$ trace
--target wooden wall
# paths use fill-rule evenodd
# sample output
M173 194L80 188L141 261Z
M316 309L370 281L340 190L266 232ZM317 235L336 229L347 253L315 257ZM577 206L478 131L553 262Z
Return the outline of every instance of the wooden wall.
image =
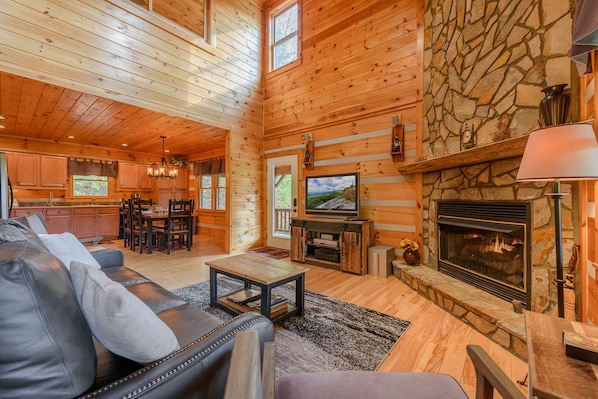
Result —
M304 146L303 133L310 133L315 141L314 170L301 169L300 180L309 175L359 171L361 180L361 218L374 219L377 245L388 245L397 248L402 237L419 238L423 216L421 212L421 175L401 175L396 169L406 163L412 163L421 152L421 132L422 70L423 0L385 0L374 2L345 2L330 0L302 0L303 15L302 56L300 65L267 74L264 81L265 137L266 158L298 153L301 160ZM404 146L406 150L405 162L393 162L390 154L392 139L392 115L399 115L406 129ZM299 199L304 197L304 186L300 185ZM275 6L277 2L267 2L266 9ZM302 203L298 212L303 215Z
M225 150L231 210L225 223L227 237L245 236L243 243L230 239L226 246L232 251L242 250L262 241L263 154L263 93L261 64L262 52L262 7L258 1L212 0L212 8L216 16L213 20L211 45L160 23L155 17L134 6L127 0L100 1L96 0L5 0L0 9L0 70L58 85L202 122L228 130L230 136Z
M596 207L598 200L598 184L594 181L580 182L580 208L584 210L582 214L582 232L578 276L575 282L581 284L581 291L580 312L582 320L594 324L598 324L598 217L596 213ZM594 130L598 133L598 120L596 116L598 112L598 103L595 97L596 89L598 89L598 57L595 50L591 55L594 73L580 76L580 96L579 100L580 110L580 121L593 120Z

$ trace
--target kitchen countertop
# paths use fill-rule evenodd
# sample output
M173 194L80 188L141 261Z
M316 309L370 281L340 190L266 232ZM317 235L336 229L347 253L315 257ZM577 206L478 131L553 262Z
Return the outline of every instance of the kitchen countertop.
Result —
M96 204L86 203L69 203L65 204L56 204L52 205L44 204L33 204L21 205L13 207L13 209L20 209L27 210L25 209L54 208L71 208L94 207L120 207L120 203L115 204L101 203Z

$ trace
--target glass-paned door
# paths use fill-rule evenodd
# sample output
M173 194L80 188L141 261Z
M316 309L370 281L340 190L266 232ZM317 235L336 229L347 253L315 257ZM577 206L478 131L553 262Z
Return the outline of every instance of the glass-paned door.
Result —
M290 223L291 217L297 216L297 206L298 202L297 193L297 171L298 159L297 155L292 155L283 157L271 158L267 160L267 193L268 197L267 206L267 245L274 247L286 249L290 249Z

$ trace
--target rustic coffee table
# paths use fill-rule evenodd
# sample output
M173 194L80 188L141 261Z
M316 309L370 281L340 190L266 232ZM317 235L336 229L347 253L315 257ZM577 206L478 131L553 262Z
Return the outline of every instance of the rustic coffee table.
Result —
M254 307L250 306L250 302L245 303L237 299L245 297L254 301L260 299L260 313L269 318L274 322L283 320L295 314L303 317L304 311L304 297L305 273L308 269L304 267L294 265L288 262L278 260L250 254L243 254L205 262L210 268L210 306L220 308L234 315L258 310ZM295 304L285 302L281 305L272 304L272 288L295 281ZM218 297L217 288L218 290L217 277L219 273L244 282L244 289L222 297ZM252 286L259 287L258 295L252 290Z

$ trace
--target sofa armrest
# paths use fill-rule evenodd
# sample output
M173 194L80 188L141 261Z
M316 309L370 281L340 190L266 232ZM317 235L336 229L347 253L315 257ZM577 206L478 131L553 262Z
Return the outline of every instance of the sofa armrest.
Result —
M121 379L99 388L80 397L90 399L124 397L142 397L146 399L179 398L223 398L235 335L242 331L257 331L261 348L265 342L274 341L274 327L271 321L258 313L244 313L224 323L209 333L164 358L157 361Z
M101 249L96 251L91 252L91 254L98 262L102 268L115 267L120 266L124 266L124 256L123 252L117 249Z
M275 358L276 350L274 342L266 342L263 346L263 350L262 361L260 361L260 348L259 337L255 331L244 331L238 333L235 339L226 386L224 399L275 399Z
M260 368L261 368L259 339L256 331L244 331L238 333L235 338L225 392L224 399L262 399L262 385Z

